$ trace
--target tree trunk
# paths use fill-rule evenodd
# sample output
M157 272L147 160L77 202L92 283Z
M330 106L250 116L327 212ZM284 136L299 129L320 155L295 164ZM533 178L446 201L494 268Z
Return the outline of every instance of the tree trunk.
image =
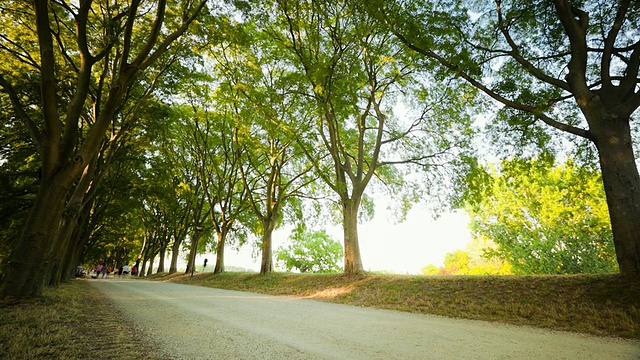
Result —
M65 282L74 277L76 268L80 263L80 257L81 253L78 251L80 239L80 236L79 236L81 224L83 220L80 217L79 223L74 230L73 234L71 235L71 239L67 248L66 254L64 257L62 274L61 281Z
M153 273L153 266L156 255L154 251L149 258L149 264L147 270L146 276L151 276Z
M38 296L42 294L47 278L48 273L46 265L49 261L48 257L53 249L56 236L56 231L59 227L66 198L69 187L62 185L60 179L54 177L50 179L43 179L33 207L28 218L21 237L14 251L15 256L11 256L0 290L0 298L8 297L23 298Z
M197 249L200 236L200 231L197 227L192 238L191 247L186 272L184 273L191 273L195 272L195 260L197 253Z
M164 267L165 269L165 264L166 246L164 242L161 246L161 248L159 254L159 263L157 271L157 273L161 273L165 272Z
M47 273L48 284L51 286L58 286L63 277L64 259L68 252L72 235L74 230L77 226L79 215L79 209L68 210L69 203L65 208L60 227L56 235L55 245L50 255L50 266L48 266Z
M261 251L262 249L262 256L260 273L263 274L271 273L273 270L272 238L273 231L277 220L278 219L274 216L268 218L263 221L263 233Z
M354 274L363 271L363 267L360 253L357 222L358 218L358 202L350 201L343 202L343 218L344 240L344 270L345 274Z
M140 277L145 276L145 272L148 260L150 256L148 251L145 251L145 253L141 262L141 266L137 269L139 278Z
M640 179L634 157L630 130L629 119L622 119L614 117L608 117L601 122L607 124L600 129L592 129L599 154L603 182L607 200L618 264L621 275L640 276Z
M178 239L174 239L174 242L171 248L171 253L172 253L170 266L169 273L173 273L177 272L177 266L179 255L180 246L182 242L181 240L179 241Z
M218 241L217 239L216 258L216 264L214 270L214 274L219 274L224 272L225 271L224 266L224 255L225 239L226 235L221 232L217 232Z
M94 202L93 198L84 208L78 222L71 239L71 245L68 250L68 260L66 263L65 277L70 279L74 276L77 265L81 263L82 257L86 246L89 241L89 227L90 213Z

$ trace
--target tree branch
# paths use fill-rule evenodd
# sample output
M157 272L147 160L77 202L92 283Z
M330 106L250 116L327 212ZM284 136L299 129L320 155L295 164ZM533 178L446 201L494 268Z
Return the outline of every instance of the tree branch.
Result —
M505 26L500 6L498 4L497 10L499 27L505 39L511 48L511 50L507 53L512 57L530 74L542 81L563 89L567 91L571 90L568 83L547 75L524 58L520 52L518 46L512 38L507 26Z
M629 0L619 1L619 5L613 25L604 41L604 50L601 62L601 79L605 88L611 88L612 85L610 75L611 58L614 50L615 41L618 35L631 1Z
M86 30L89 11L91 7L92 0L81 0L79 12L75 17L76 25L77 42L79 47L80 67L78 70L78 78L75 92L67 107L64 131L59 150L61 158L66 158L72 153L76 144L78 133L79 120L82 114L85 102L89 93L91 81L91 74L94 61L89 52L87 44L87 34Z
M21 62L28 65L33 67L38 70L40 70L40 66L38 64L36 60L31 57L30 52L25 49L19 44L13 41L4 35L0 34L0 48L5 50L11 54ZM5 42L15 47L21 51L21 52L12 49L5 45L4 44Z
M0 85L5 93L9 96L13 108L15 112L18 117L24 124L27 128L34 143L39 152L42 150L40 148L41 144L41 135L40 131L29 115L25 111L23 106L20 101L18 95L12 85L6 80L2 74L0 74Z
M490 89L480 82L460 69L458 66L451 63L438 54L429 49L425 49L414 44L396 30L392 28L392 30L399 40L411 49L427 57L435 60L443 66L462 78L495 100L509 107L530 113L549 125L566 132L589 139L592 138L590 133L586 130L556 121L551 118L538 109L534 107L522 104L508 99Z
M140 69L144 69L154 62L168 50L171 43L172 43L184 33L192 22L196 19L201 10L203 9L207 2L207 0L202 0L198 5L191 16L175 31L169 35L147 59L140 65Z
M53 43L49 21L48 0L35 0L34 3L36 19L38 41L40 49L41 66L40 70L41 78L41 92L44 122L44 137L46 137L46 145L41 142L45 139L40 137L41 143L41 155L43 163L43 177L48 178L57 168L58 147L61 131L61 129L56 91L55 68L55 63Z

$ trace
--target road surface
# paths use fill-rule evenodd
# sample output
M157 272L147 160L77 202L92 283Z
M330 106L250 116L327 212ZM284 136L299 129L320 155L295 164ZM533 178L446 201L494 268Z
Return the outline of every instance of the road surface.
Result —
M445 359L556 359L579 360L585 359L640 360L640 342L590 336L484 322L429 316L327 303L313 300L223 290L165 282L123 279L92 280L90 283L109 297L142 332L164 347L164 352L177 359Z

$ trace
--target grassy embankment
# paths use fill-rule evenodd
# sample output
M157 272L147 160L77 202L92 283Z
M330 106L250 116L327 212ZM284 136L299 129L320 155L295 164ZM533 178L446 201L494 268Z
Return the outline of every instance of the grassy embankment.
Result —
M492 321L598 335L640 339L640 282L627 280L617 275L595 276L533 276L527 277L505 276L456 276L444 277L368 275L348 276L330 275L273 274L266 276L252 274L230 273L218 275L203 273L191 277L180 274L156 274L151 279L158 281L171 281L220 288L310 298L331 302L445 316ZM85 281L73 281L54 290L48 290L42 298L14 304L0 304L0 353L10 359L37 358L129 358L161 359L167 357L154 351L152 344L131 335L134 330L104 299L102 295Z
M191 277L180 274L159 274L154 276L154 280L174 281L181 283L277 295L288 295L311 298L330 302L452 317L492 321L598 335L640 339L640 282L630 282L617 275L592 276L588 275L568 276L412 276L366 275L348 276L332 274L319 274L309 275L276 273L268 276L235 273L218 275L205 273Z

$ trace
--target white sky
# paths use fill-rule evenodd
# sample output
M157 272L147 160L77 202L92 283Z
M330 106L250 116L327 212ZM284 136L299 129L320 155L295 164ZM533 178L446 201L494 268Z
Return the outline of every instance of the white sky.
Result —
M446 253L465 248L470 239L470 235L468 227L468 215L462 211L444 214L439 219L434 220L429 212L423 207L418 205L409 212L405 222L398 224L394 224L389 213L382 209L378 210L373 220L359 225L359 237L361 253L364 269L368 271L389 271L401 274L419 274L421 269L430 264L441 266ZM225 266L235 266L259 271L260 265L260 259L253 259L251 244L246 244L237 252L231 249L225 250ZM273 242L274 252L278 247L287 245L288 231L279 230L274 233ZM336 240L342 243L342 229L341 224L327 228L327 232ZM202 264L204 258L208 258L208 266L215 266L215 253L197 256L197 264Z

